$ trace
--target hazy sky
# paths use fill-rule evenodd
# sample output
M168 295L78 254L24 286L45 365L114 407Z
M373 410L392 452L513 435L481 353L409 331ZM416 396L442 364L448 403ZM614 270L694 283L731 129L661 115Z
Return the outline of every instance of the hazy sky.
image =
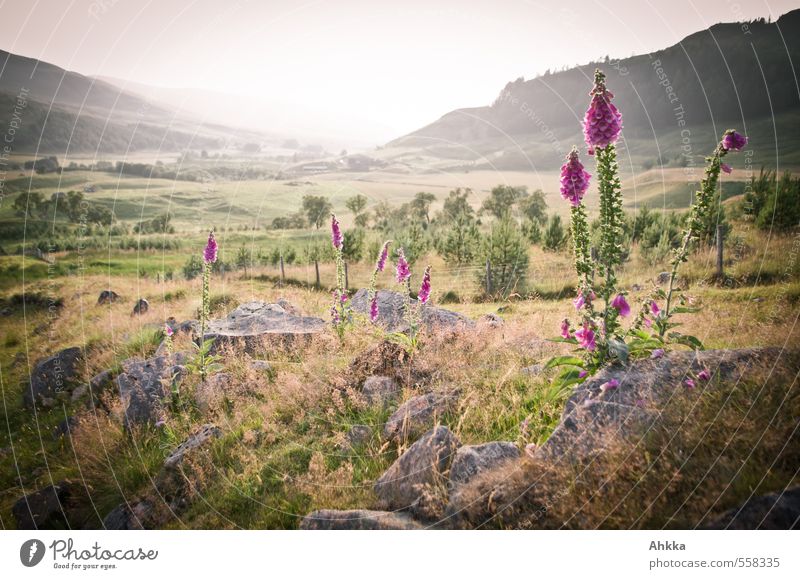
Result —
M712 24L772 15L773 19L799 5L798 0L673 0L659 3L646 0L562 1L496 0L341 0L337 1L239 0L64 0L60 1L0 0L0 46L6 50L44 60L84 74L111 76L159 86L202 88L256 97L266 102L292 103L332 122L358 123L357 135L380 143L425 125L453 108L490 104L507 81L523 76L528 79L547 69L582 63L606 54L625 57L662 48ZM226 122L225 102L213 114L219 122Z

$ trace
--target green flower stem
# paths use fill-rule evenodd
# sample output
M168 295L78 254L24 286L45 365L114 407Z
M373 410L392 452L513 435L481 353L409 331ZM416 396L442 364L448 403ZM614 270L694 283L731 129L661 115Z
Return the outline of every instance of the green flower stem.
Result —
M675 250L671 264L670 278L665 302L664 319L670 319L672 300L675 290L675 283L680 265L688 260L689 249L692 241L698 237L702 227L708 218L721 171L721 160L728 152L720 143L711 156L706 159L705 177L701 181L701 190L697 192L695 201L691 209L686 229L684 231L681 246ZM659 330L659 337L663 338L667 328L666 324L662 324Z

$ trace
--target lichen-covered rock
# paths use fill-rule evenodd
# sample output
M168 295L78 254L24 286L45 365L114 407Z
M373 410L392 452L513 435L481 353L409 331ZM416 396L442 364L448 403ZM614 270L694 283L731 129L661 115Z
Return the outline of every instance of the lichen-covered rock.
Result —
M116 379L123 410L123 421L127 428L134 424L149 423L154 424L164 418L164 401L170 393L173 385L177 385L186 373L183 364L184 355L177 353L172 356L164 356L154 357L146 360L130 359L122 363L123 371Z
M404 331L409 328L404 319L404 309L405 297L402 293L380 289L377 293L378 309L378 318L376 323L390 332ZM433 331L457 331L474 328L476 324L461 314L427 304L422 307L421 321L426 328ZM354 311L369 316L370 308L370 301L368 289L359 289L352 298L351 305Z
M739 507L727 511L709 523L705 528L712 529L751 530L791 530L800 529L800 485L783 491L751 498Z
M32 408L34 404L44 405L45 400L52 400L61 395L68 395L79 383L79 376L83 360L83 350L79 347L72 347L60 351L52 356L38 361L30 375L28 387L23 390L23 401L26 407Z
M407 514L394 512L365 510L336 511L331 509L315 511L304 517L300 524L300 528L306 530L412 530L423 529L422 525Z
M417 436L432 426L436 420L455 406L458 400L458 395L454 392L434 392L411 398L404 403L388 418L384 428L384 437L388 440L394 440L403 441Z
M290 312L287 308L278 304L270 304L262 302L248 302L237 307L224 318L209 321L204 339L214 338L214 348L226 345L232 345L252 354L267 341L274 345L293 345L300 339L307 339L324 330L325 322L321 318L300 316Z
M405 451L376 482L374 488L381 509L390 510L410 509L415 515L427 518L438 507L430 503L439 499L445 500L447 473L453 458L460 445L458 438L445 426L439 426L424 435Z
M506 466L509 462L520 458L520 451L513 442L495 441L483 444L464 446L460 447L456 453L450 469L449 479L452 486L466 483L479 474L496 468Z
M218 438L222 435L222 431L216 426L212 424L204 424L198 431L191 435L183 442L171 452L164 462L165 469L172 469L179 468L183 462L186 456L196 451L214 439Z
M367 402L371 405L380 406L386 406L395 400L400 394L401 388L397 381L390 377L386 376L371 376L366 379L362 388L362 393Z

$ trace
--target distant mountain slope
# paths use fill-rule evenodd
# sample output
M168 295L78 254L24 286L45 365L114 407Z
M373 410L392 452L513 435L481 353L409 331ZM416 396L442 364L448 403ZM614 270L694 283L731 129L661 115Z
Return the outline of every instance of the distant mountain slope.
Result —
M266 135L200 122L186 112L182 112L99 79L90 78L35 59L0 51L0 126L7 127L14 116L15 102L18 95L23 95L26 105L16 121L13 148L14 152L64 153L120 153L144 150L178 151L188 148L220 148L226 144L264 139Z
M514 153L514 149L545 154L548 162L565 141L581 142L580 123L588 102L594 68L604 69L608 76L607 84L615 95L615 102L623 112L625 139L645 139L677 129L679 117L686 121L686 128L709 128L714 122L721 131L721 123L734 123L745 130L750 122L800 110L798 75L800 64L800 9L781 17L776 23L756 22L748 24L746 29L740 24L719 24L690 36L676 45L649 55L639 55L616 62L597 62L525 81L521 79L508 83L491 106L452 111L433 123L388 144L388 148L410 150L422 148L430 156L444 158L474 158L475 153L489 155L503 151Z

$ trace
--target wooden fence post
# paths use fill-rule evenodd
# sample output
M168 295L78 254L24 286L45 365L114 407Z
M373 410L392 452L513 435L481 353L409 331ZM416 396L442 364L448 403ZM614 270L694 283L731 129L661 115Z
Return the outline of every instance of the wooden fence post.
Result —
M283 287L285 280L284 261L282 253L280 255L280 287Z
M349 289L349 277L348 266L347 262L344 262L345 285L345 290Z
M491 264L488 258L486 261L486 269L485 280L486 292L487 296L491 295L492 291L491 274L492 276L491 268Z
M319 264L318 259L314 259L315 270L316 284L315 284L318 289L321 285L320 281L320 277Z
M724 274L723 267L724 238L723 228L721 225L717 225L716 232L716 247L717 251L716 258L716 266L717 270L716 272L717 278L721 280Z

